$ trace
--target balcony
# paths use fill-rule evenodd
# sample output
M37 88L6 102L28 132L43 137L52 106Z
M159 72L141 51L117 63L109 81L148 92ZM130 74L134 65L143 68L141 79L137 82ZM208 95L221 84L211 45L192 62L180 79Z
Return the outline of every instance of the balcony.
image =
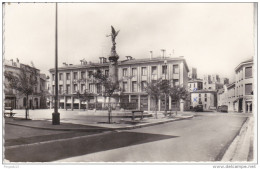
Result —
M173 79L179 79L179 74L173 74Z
M147 81L147 76L141 76L141 80L143 81Z
M158 76L157 75L153 75L152 73L151 78L151 80L157 80L158 78Z

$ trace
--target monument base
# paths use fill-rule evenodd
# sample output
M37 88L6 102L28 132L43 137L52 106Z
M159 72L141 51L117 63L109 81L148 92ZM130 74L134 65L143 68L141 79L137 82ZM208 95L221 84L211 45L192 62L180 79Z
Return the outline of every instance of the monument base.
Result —
M60 125L60 113L55 112L53 113L52 114L52 125Z

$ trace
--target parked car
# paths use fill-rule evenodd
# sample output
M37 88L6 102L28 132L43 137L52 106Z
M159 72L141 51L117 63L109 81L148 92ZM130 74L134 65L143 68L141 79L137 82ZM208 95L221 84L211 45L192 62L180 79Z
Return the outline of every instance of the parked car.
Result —
M203 112L203 105L198 105L194 107L194 111L197 112Z
M228 106L226 105L222 105L218 107L218 111L220 112L224 112L228 113Z

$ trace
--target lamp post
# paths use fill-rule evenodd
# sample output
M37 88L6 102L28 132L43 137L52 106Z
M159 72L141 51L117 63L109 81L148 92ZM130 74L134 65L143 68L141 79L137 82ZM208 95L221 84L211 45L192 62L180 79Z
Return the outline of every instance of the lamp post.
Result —
M58 7L56 2L56 8L55 25L55 102L54 113L52 113L52 124L55 125L59 125L60 123L60 113L58 113L58 51L57 46L58 48L58 43L57 38L58 40L58 34L57 29L58 31L57 18L58 13L57 15Z
M166 80L167 68L167 60L164 60L165 68L164 72L165 76L165 88L166 86L166 82L167 78ZM167 114L167 96L165 91L165 117Z

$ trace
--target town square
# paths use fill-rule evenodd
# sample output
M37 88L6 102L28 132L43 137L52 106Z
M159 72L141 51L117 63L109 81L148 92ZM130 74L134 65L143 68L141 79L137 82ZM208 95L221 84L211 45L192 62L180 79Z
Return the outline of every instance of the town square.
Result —
M257 159L257 105L256 101L257 87L256 41L257 31L257 3L113 3L18 3L4 2L3 7L3 112L3 161L5 165L20 163L31 164L39 162L43 164L58 164L67 163L72 164L107 163L111 164L124 163L138 164L147 163L165 163L173 165L198 164L221 165L243 163L254 169Z

